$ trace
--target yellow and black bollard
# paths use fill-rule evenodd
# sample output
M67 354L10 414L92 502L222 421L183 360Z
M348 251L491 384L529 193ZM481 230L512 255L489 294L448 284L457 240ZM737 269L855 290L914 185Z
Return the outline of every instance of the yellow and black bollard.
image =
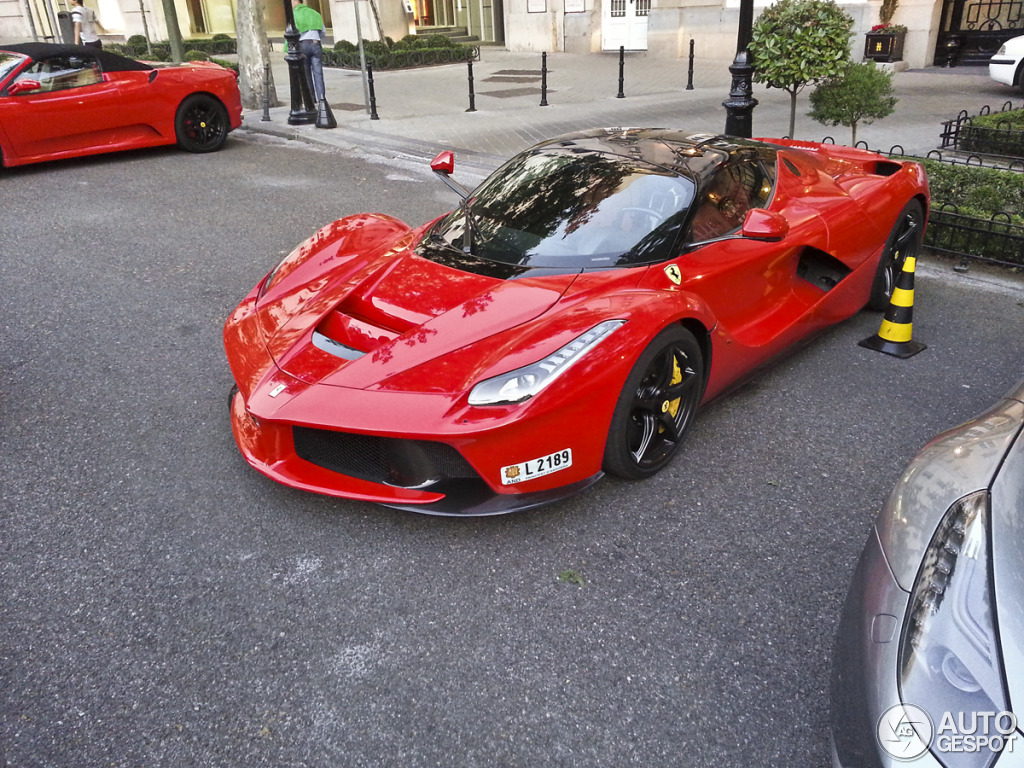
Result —
M914 355L926 348L925 344L912 340L913 285L916 259L909 256L905 259L902 269L892 293L890 304L885 313L880 329L876 335L859 342L860 346L904 359Z

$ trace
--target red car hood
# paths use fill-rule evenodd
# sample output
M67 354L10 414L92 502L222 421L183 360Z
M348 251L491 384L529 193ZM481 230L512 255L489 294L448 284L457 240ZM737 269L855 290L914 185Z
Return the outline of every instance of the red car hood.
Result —
M398 238L403 250L396 249L394 239L358 257L333 252L330 245L306 262L322 266L319 278L288 281L296 286L293 290L276 290L259 302L260 325L270 354L280 368L301 381L361 389L370 387L392 376L540 316L552 306L575 279L575 274L511 281L470 273L423 259L408 249L413 237ZM323 266L333 259L336 266L325 270Z

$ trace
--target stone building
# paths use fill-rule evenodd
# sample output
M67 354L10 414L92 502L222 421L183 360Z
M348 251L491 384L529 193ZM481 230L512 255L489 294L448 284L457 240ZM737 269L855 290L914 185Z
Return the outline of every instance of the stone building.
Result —
M428 33L440 29L457 29L471 39L502 45L509 50L587 53L624 49L662 58L687 57L691 38L697 57L728 62L734 55L740 0L309 0L309 4L321 12L335 40L356 40L357 19L364 39L379 39L382 34L396 40L410 33ZM1023 0L902 0L892 22L908 27L902 57L908 66L916 68L947 63L982 64L1009 37L1024 33ZM66 21L72 0L0 0L0 41L61 39L61 21ZM143 33L142 16L145 12L152 40L167 39L163 3L158 0L85 0L96 11L110 40ZM236 0L174 0L179 26L185 38L235 32ZM853 55L858 61L863 51L864 36L878 20L880 0L839 0L854 20ZM269 35L280 37L285 26L283 0L268 0L264 12ZM768 3L756 0L755 13Z

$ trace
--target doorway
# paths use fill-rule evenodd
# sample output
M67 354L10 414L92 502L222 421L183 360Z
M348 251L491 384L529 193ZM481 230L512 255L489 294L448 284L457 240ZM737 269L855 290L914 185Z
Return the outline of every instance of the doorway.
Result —
M648 18L651 6L651 0L608 0L602 4L602 50L617 50L621 47L632 51L648 49Z

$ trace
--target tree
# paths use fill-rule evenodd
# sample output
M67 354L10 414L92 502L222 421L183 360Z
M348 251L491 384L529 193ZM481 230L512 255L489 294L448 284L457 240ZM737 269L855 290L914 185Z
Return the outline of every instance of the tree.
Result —
M850 58L849 40L852 34L853 19L832 0L781 0L763 11L753 26L749 49L754 60L755 71L754 81L765 83L768 88L778 88L790 94L791 100L789 136L794 137L797 95L806 85L834 78L842 74Z
M809 97L813 109L807 114L821 124L834 126L843 125L851 128L851 144L856 145L857 125L862 122L868 124L892 114L898 99L892 95L892 73L876 67L874 60L850 65L841 76L819 84Z
M277 98L272 72L265 78L269 61L269 48L264 19L264 3L257 0L237 0L237 19L236 24L239 73L239 88L243 106L250 109L262 109L264 97L269 97L269 106L278 106L280 103ZM266 78L269 90L265 93L264 82Z

